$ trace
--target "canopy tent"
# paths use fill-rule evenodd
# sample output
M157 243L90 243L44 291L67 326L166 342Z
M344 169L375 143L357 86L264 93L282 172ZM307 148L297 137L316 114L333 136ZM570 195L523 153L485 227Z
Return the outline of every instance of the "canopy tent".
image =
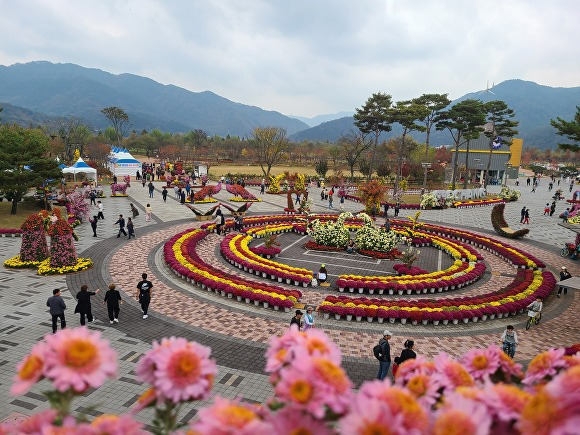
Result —
M60 169L64 169L68 167L66 165L61 163L59 166Z
M97 170L89 166L80 156L76 163L71 166L67 168L62 169L63 174L68 174L72 173L75 180L76 180L76 173L84 173L91 178L96 180L97 176Z
M142 166L140 162L133 157L128 150L116 147L112 147L109 167L114 176L123 176L128 175L134 177L136 176L137 171L140 171Z

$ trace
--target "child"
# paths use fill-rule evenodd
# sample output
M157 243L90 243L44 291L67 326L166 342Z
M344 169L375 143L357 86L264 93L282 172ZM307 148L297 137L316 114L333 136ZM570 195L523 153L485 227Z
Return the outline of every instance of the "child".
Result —
M542 301L542 299L538 296L535 301L530 304L526 307L530 310L528 310L528 316L531 317L536 317L537 319L536 323L539 323L539 320L541 316L541 311L543 306Z
M107 304L108 314L110 320L110 324L117 323L120 321L118 319L120 310L119 303L123 303L122 298L121 300L120 292L116 289L116 285L113 283L111 283L108 290L105 295L104 302Z
M546 203L546 205L544 209L544 215L548 215L550 212L550 207L549 203Z
M515 354L516 348L518 344L518 338L513 326L509 324L506 329L503 333L500 340L503 346L503 350L509 357L513 359Z

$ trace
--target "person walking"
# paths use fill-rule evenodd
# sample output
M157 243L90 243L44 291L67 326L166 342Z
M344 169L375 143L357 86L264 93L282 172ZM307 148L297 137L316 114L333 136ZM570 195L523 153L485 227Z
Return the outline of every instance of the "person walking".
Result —
M144 175L142 179L142 185L144 189L146 185L146 176Z
M523 223L524 221L526 209L526 206L522 206L524 207L522 208L520 213L521 215L520 223Z
M178 185L175 185L174 188L174 193L175 199L180 199L180 195L181 193L179 188Z
M528 209L527 207L525 212L523 224L528 224L529 226L529 217L530 219L529 212L529 207Z
M97 205L96 202L96 194L95 190L91 190L89 197L90 197L90 205Z
M384 218L386 219L388 218L388 214L389 206L388 201L385 201L384 206Z
M560 281L563 281L572 277L572 276L565 266L562 266L560 273ZM560 285L558 290L557 297L560 298L563 291L564 295L567 295L567 287Z
M168 192L165 186L164 185L162 192L162 197L164 202L166 202L167 198Z
M118 239L122 233L125 236L127 236L127 234L125 230L125 219L124 219L122 214L120 214L118 220L112 225L119 225L119 231L117 237Z
M546 203L544 210L544 214L542 215L546 216L544 215L549 215L550 211L550 204L548 203Z
M528 177L526 182L528 187L529 186L530 186L531 181L530 177Z
M104 298L104 302L107 306L109 321L110 319L110 324L117 323L119 322L118 318L119 316L120 308L119 304L123 303L122 299L118 290L116 290L116 286L113 282L109 286Z
M378 355L379 363L379 369L377 379L382 380L386 378L391 363L390 346L388 341L392 338L392 334L389 330L385 330L382 337L379 341L378 345L380 350Z
M395 214L393 215L396 217L398 217L400 209L400 203L398 202L396 202L394 210Z
M140 303L143 314L143 319L148 318L148 308L150 303L152 292L153 285L151 281L147 280L147 273L142 273L142 279L137 285L138 292L137 290L136 298Z
M91 225L93 232L93 237L97 237L97 232L96 234L98 218L95 214L92 218L89 218L89 222Z
M225 218L221 210L221 209L218 208L216 212L216 216L213 222L216 226L216 233L221 236L221 230L223 226L225 223Z
M127 226L128 234L128 239L131 239L131 237L135 238L134 225L134 224L131 218L128 218Z
M90 299L90 297L96 295L100 290L98 289L94 292L89 292L87 284L83 284L80 289L76 296L77 301L77 305L74 312L76 314L80 314L80 325L83 326L85 325L85 315L89 323L91 323L95 320L92 314L92 309Z
M131 202L130 207L132 213L133 219L137 217L139 215L139 211Z
M263 178L261 182L260 189L260 194L264 194L265 192L265 179Z
M313 308L311 307L307 307L306 311L306 315L304 318L304 328L303 326L304 331L314 328L315 326L314 318L313 313Z
M52 317L52 329L53 335L57 330L57 322L60 318L61 325L61 329L65 329L66 323L64 312L66 305L62 297L59 289L53 289L53 296L48 298L46 304L49 308L49 311Z
M331 189L328 194L328 204L329 209L332 209L333 207L333 199L334 191L331 187Z
M562 214L563 223L565 223L569 220L568 219L570 213L570 209L568 208L567 208L566 209Z
M146 222L150 222L152 219L152 209L150 204L148 202L145 209L146 213Z
M186 196L185 191L184 189L180 189L180 202L181 204L185 204L186 200Z
M290 322L290 326L292 329L292 325L297 325L297 328L299 332L301 329L301 319L303 314L301 310L296 310L295 312L295 316L293 316Z
M550 206L550 214L548 215L553 216L554 213L556 208L556 201L554 200Z
M103 219L104 221L103 209L104 211L103 203L102 205L101 201L98 201L97 204L98 210L99 210L97 215L97 219Z
M153 198L154 192L154 186L152 182L151 181L148 183L149 197L152 198Z

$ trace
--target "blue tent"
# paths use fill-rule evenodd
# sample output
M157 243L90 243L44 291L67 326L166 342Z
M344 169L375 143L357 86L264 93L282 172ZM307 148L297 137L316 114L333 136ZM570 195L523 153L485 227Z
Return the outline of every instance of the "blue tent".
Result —
M60 169L63 169L68 167L66 165L61 163L59 166Z

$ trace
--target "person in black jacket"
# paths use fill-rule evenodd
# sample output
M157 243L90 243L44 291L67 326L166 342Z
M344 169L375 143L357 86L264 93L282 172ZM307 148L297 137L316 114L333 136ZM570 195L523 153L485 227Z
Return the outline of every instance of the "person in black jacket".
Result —
M142 273L142 281L138 282L137 289L136 299L140 302L143 314L143 319L148 319L148 308L150 303L152 291L153 284L147 278L147 273Z
M88 292L88 286L86 285L82 285L80 291L77 293L76 298L78 302L74 312L80 314L80 322L81 326L85 326L85 315L89 323L93 322L94 318L92 314L91 304L90 301L90 297L98 293L100 290L98 289L94 292Z
M382 381L387 375L391 363L390 346L388 341L392 336L392 332L385 330L382 337L379 342L379 346L381 347L382 360L379 360L380 365L378 374L377 378Z
M404 348L401 353L400 357L396 357L395 359L395 363L400 365L401 364L405 361L409 359L414 359L416 358L416 354L413 349L414 345L414 341L412 340L406 340L404 344Z
M125 219L124 219L122 214L120 214L118 220L112 225L119 225L119 232L117 236L118 239L122 233L125 236L127 236L127 234L125 230Z
M301 319L303 314L301 310L296 310L294 318L293 316L290 323L290 327L295 324L297 325L299 331L301 328Z
M119 292L116 288L115 283L111 283L108 290L105 295L104 302L107 306L109 319L111 324L119 322L118 318L120 310L119 303L123 303Z

